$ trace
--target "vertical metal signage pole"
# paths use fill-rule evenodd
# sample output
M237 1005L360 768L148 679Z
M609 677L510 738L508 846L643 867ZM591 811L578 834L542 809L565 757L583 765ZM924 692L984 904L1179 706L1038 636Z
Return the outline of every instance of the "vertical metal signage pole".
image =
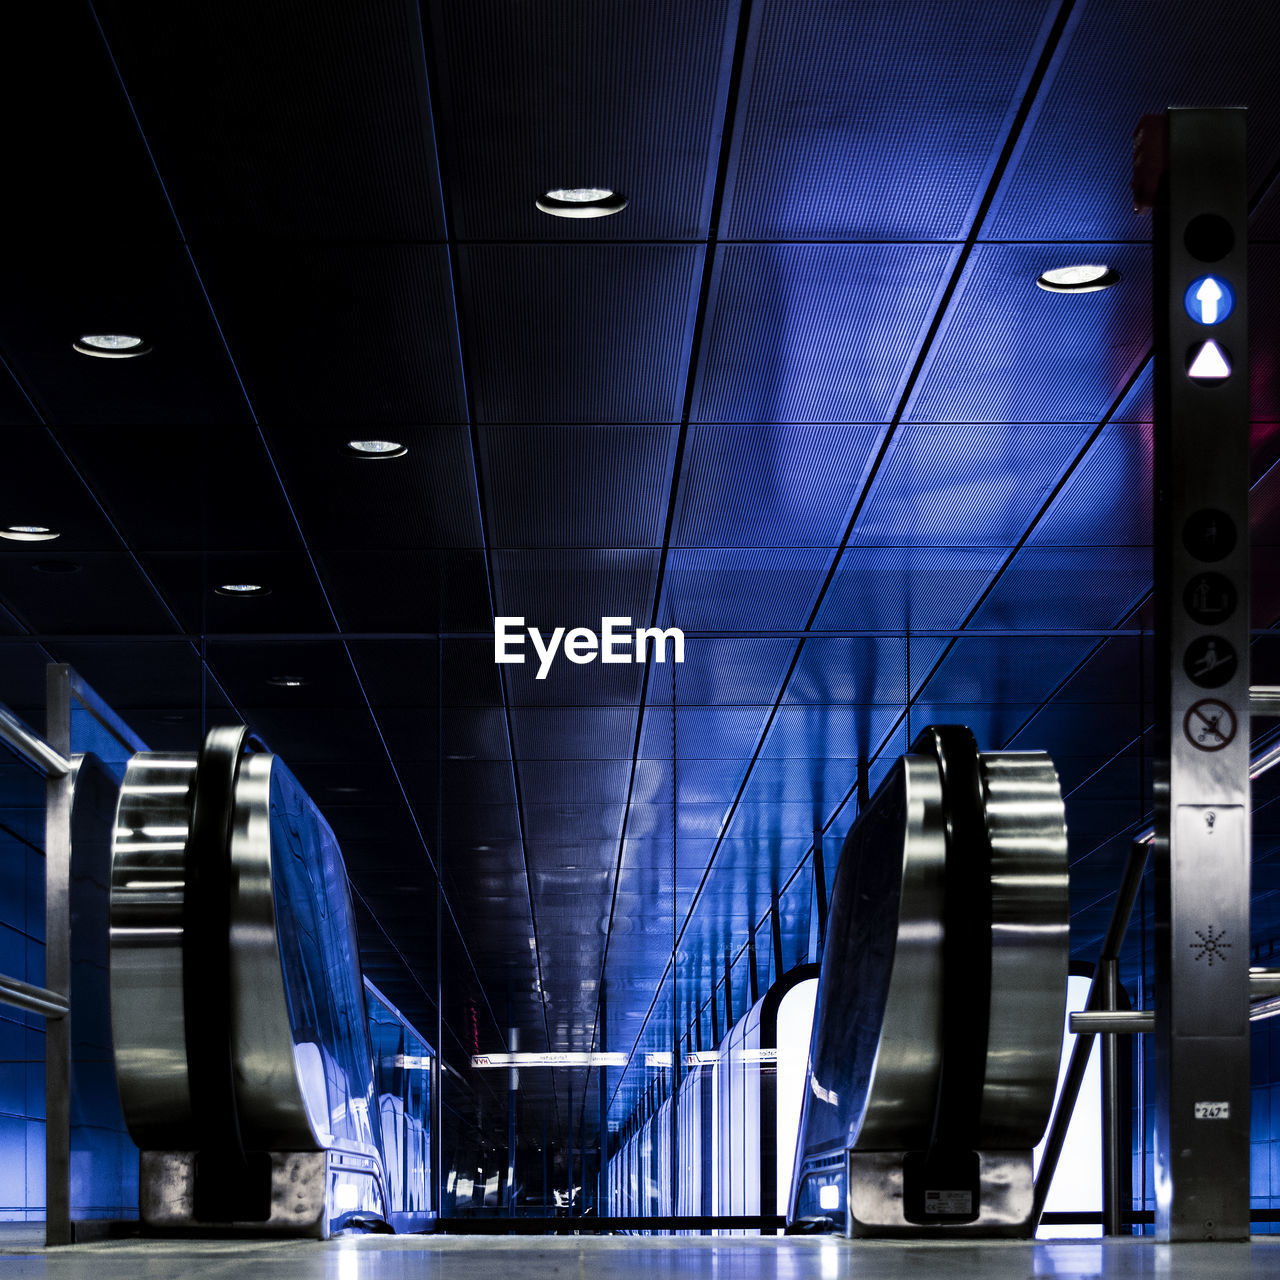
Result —
M1241 110L1169 110L1163 180L1154 203L1155 439L1155 570L1157 621L1156 916L1156 1077L1155 1166L1157 1235L1164 1240L1247 1239L1249 1231L1249 1036L1248 1001L1250 850L1249 767L1249 383L1247 367L1245 113ZM1161 120L1149 117L1142 127L1157 135Z

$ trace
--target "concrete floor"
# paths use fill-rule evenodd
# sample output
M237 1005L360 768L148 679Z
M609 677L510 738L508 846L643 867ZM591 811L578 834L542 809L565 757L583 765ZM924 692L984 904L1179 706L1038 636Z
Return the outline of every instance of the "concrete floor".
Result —
M1271 1280L1280 1275L1280 1238L1257 1238L1253 1243L1163 1246L1144 1240L913 1244L811 1238L671 1240L639 1237L519 1238L449 1237L347 1238L325 1242L218 1242L112 1241L48 1251L10 1236L0 1241L0 1280L178 1280L501 1280L663 1280L667 1277L703 1277L707 1280L896 1280L1034 1280L1038 1277L1158 1277L1162 1280Z

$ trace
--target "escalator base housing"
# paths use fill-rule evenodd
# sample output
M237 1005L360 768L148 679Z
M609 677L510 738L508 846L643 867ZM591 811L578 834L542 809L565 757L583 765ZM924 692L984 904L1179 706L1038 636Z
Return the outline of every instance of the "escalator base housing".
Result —
M912 1188L913 1164L921 1152L852 1150L848 1154L848 1233L852 1236L915 1237L935 1231L948 1237L963 1236L1026 1238L1033 1234L1030 1212L1033 1196L1032 1157L1028 1151L979 1151L971 1155L976 1158L976 1186L967 1176L952 1177L945 1186ZM912 1206L910 1219L904 1206Z
M327 1234L326 1203L327 1151L254 1153L270 1160L270 1196L266 1216L229 1221L210 1221L196 1215L214 1196L198 1185L199 1153L187 1151L144 1151L140 1153L140 1211L143 1222L152 1228L190 1231L216 1229L322 1238Z

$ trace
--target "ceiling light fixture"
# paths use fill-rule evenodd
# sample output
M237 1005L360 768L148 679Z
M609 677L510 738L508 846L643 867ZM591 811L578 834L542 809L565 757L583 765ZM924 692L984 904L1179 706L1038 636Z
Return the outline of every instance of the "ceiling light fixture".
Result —
M261 584L247 583L224 583L214 588L215 593L224 596L238 597L257 596L264 596L270 593L270 587Z
M16 541L48 541L58 538L61 534L47 527L32 525L11 525L0 531L0 537Z
M1078 264L1046 270L1037 279L1036 284L1046 291L1060 293L1080 293L1097 291L1111 287L1120 281L1119 273L1105 264Z
M544 192L536 201L537 208L550 215L567 218L594 218L607 216L619 212L627 206L627 199L616 191L606 188L556 188Z
M381 440L364 440L354 439L347 442L346 449L355 456L365 459L385 459L403 457L408 451L407 446L395 441Z
M81 336L73 342L73 349L83 355L104 358L129 358L139 356L150 352L152 346L139 336L122 334L91 334Z

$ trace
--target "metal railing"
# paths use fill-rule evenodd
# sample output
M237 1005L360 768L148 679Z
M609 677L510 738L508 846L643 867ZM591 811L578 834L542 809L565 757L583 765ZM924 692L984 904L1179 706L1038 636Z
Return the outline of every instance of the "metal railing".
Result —
M1119 956L1145 870L1155 828L1147 828L1133 839L1084 1010L1070 1014L1069 1028L1077 1037L1047 1135L1041 1163L1035 1179L1033 1219L1045 1218L1044 1207L1075 1107L1096 1035L1102 1036L1103 1224L1104 1235L1119 1235L1124 1226L1138 1220L1120 1204L1121 1161L1128 1158L1120 1143L1120 1084L1116 1034L1141 1034L1155 1032L1155 1011L1120 1009ZM1250 969L1251 1021L1280 1013L1280 969ZM1250 686L1250 710L1252 716L1280 716L1280 686ZM1272 742L1250 760L1250 781L1255 780L1280 764L1280 742Z
M129 752L147 750L146 745L67 664L50 664L46 669L46 735L43 739L4 706L0 706L0 738L20 760L45 778L45 987L35 986L15 977L0 974L0 1002L45 1016L46 1244L53 1245L72 1243L73 1235L70 1213L70 1002L71 968L70 910L71 822L78 758L72 756L72 711L78 705Z

